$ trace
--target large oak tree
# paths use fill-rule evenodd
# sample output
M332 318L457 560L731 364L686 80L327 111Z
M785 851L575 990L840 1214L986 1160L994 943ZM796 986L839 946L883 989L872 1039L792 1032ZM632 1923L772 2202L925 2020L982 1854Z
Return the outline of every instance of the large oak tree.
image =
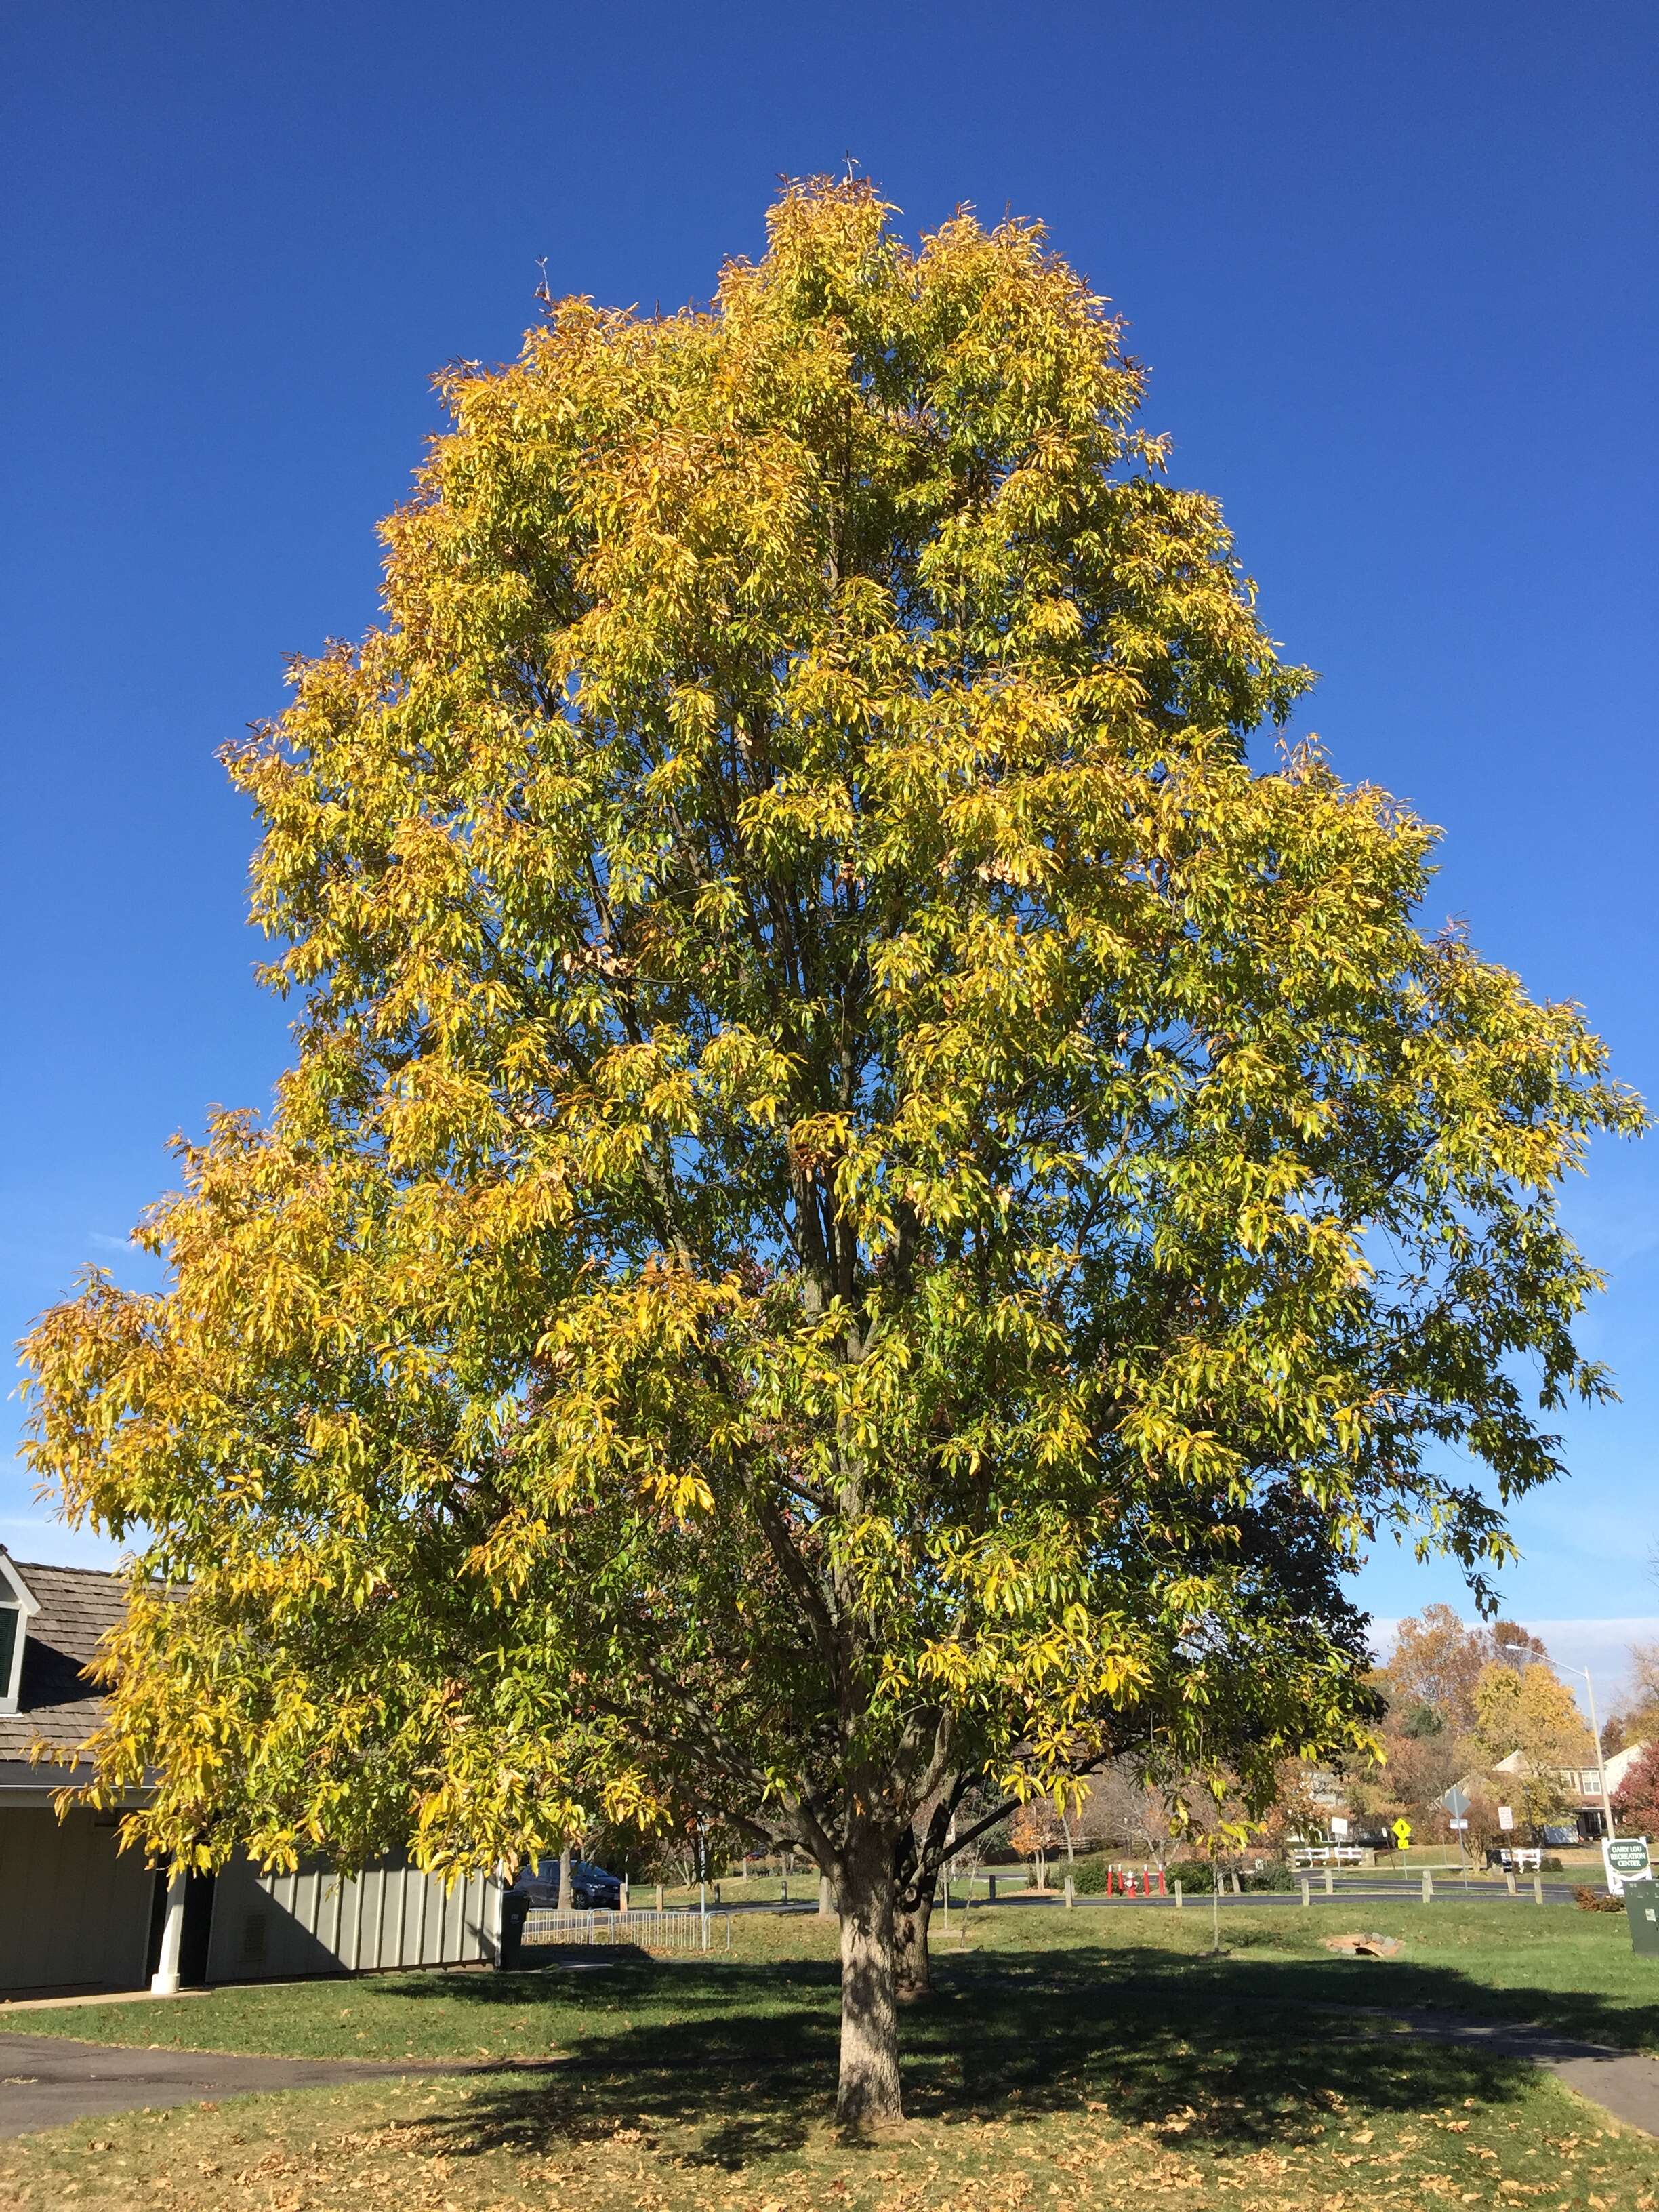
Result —
M1559 1472L1539 1409L1605 1387L1569 1334L1595 1279L1558 1224L1553 1194L1593 1130L1638 1123L1575 1008L1538 1005L1457 935L1419 933L1433 836L1378 790L1346 788L1312 749L1253 767L1245 741L1306 688L1265 635L1214 502L1168 484L1117 325L1031 224L955 219L910 251L866 185L791 186L772 210L765 258L726 267L713 305L658 319L554 302L512 367L444 377L452 423L390 524L383 624L296 670L292 708L229 758L262 820L253 913L278 945L269 979L298 1000L297 1057L269 1118L221 1115L141 1233L171 1272L154 1297L94 1278L33 1336L36 1460L76 1513L140 1543L99 1776L106 1799L160 1775L132 1826L146 1849L354 1857L398 1839L450 1868L542 1847L581 1820L714 1812L804 1845L835 1885L844 1960L841 2115L854 2125L899 2111L893 1956L966 1790L1052 1793L1107 1756L1268 1780L1286 1754L1332 1755L1364 1733L1364 1641L1337 1577L1382 1530L1449 1548L1476 1577L1506 1554L1503 1499Z

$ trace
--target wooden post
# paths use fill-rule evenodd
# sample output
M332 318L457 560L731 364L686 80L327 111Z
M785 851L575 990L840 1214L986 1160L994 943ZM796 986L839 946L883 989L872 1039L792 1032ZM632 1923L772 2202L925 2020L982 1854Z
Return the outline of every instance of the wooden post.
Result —
M1065 1905L1067 1910L1073 1909L1074 1905L1074 1882L1073 1875L1068 1872L1064 1881L1064 1899Z
M1328 1866L1324 1871L1324 1887L1326 1896L1333 1896L1334 1893L1334 1876L1332 1869Z
M1426 1905L1432 1901L1434 1893L1432 1874L1431 1870L1425 1868L1422 1875L1422 1902Z
M1540 1906L1544 1904L1543 1888L1541 1873L1535 1873L1533 1879L1534 1902Z
M1513 1869L1505 1869L1504 1877L1508 1893L1513 1899L1516 1894L1516 1885L1515 1874Z
M834 1917L832 1887L828 1875L820 1875L817 1914L822 1918Z
M1174 1885L1174 1899L1176 1910L1184 1909L1183 1890L1182 1882L1177 1879Z
M1241 1881L1239 1873L1236 1869L1231 1872L1231 1888L1233 1895L1237 1897L1242 1895Z
M1304 1908L1310 1908L1310 1878L1305 1873L1301 1878L1302 1905Z
M659 1914L664 1909L664 1886L659 1882L655 1885L655 1909Z

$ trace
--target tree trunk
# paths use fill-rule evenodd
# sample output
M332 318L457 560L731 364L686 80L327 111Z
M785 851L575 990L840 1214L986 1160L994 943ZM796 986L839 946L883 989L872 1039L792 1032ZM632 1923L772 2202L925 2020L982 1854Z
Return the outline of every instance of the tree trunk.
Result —
M568 1912L574 1909L572 1897L572 1872L573 1853L569 1839L563 1839L561 1844L559 1869L558 1910Z
M849 1847L838 1884L842 1969L842 2011L837 2119L842 2129L855 2134L902 2118L899 2072L895 1979L895 1883L890 1839L871 1835Z
M907 1906L902 1900L895 1914L895 1978L896 1996L900 2002L912 2002L932 1996L931 1966L928 1937L933 1900L929 1884L926 1893L920 1896Z

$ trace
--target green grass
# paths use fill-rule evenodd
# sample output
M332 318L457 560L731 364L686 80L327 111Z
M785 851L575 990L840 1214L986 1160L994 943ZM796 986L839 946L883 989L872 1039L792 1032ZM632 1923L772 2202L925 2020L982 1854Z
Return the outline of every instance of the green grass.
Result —
M734 1954L664 1960L599 1951L593 1972L406 1976L221 1992L204 2000L15 2015L17 2027L121 2042L331 2056L539 2059L542 2067L246 2100L165 2118L130 2115L0 2147L0 2204L289 2208L556 2207L582 2212L914 2208L915 2212L1046 2205L1051 2197L1111 2212L1235 2205L1248 2212L1449 2203L1632 2209L1659 2206L1659 2144L1621 2130L1519 2060L1412 2036L1318 2007L1395 2003L1528 2020L1638 2049L1659 2050L1659 1962L1633 1958L1622 1920L1515 1905L1372 1903L1358 1917L1223 1906L1223 1957L1206 1957L1211 1914L1019 1910L975 1917L973 1948L937 1945L937 1996L904 2019L906 2126L871 2149L840 2145L830 2125L837 2003L832 1928L807 1917L738 1922ZM1406 1938L1401 1961L1334 1958L1320 1939L1356 1924Z

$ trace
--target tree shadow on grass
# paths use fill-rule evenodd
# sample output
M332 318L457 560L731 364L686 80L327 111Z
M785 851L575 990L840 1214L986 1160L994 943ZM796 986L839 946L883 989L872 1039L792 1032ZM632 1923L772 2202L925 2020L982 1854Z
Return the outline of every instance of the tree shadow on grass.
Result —
M1054 2117L1094 2110L1193 2146L1236 2152L1306 2142L1320 2135L1328 2115L1422 2115L1474 2100L1499 2106L1523 2094L1534 2069L1516 2055L1391 2032L1385 2025L1322 2013L1321 2005L1381 2005L1492 2016L1492 1993L1452 1969L1237 1955L1194 1959L1153 1946L1076 1946L1027 1954L998 1950L938 1960L934 2001L910 2010L903 2023L906 2112L919 2123ZM453 2156L510 2146L531 2152L630 2130L689 2133L691 2160L732 2171L795 2150L832 2118L837 2028L833 1961L664 1961L620 1954L605 1984L606 1999L660 2015L616 2027L589 2019L562 2064L532 2085L521 2078L479 2081L465 2109L420 2124L444 2130ZM1552 1992L1515 1990L1502 2015L1519 2021L1541 2016L1577 2036L1608 2040L1617 2014L1580 1995L1569 2025ZM534 2002L549 1978L516 1974L468 1983L465 1995L480 2004Z

